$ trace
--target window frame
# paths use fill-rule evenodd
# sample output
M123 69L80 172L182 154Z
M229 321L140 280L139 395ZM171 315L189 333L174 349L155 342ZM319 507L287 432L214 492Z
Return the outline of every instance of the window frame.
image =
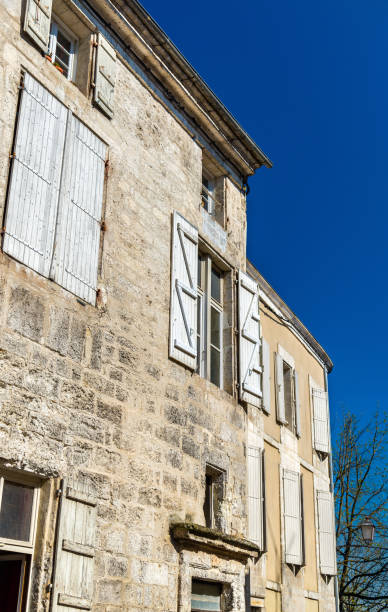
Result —
M202 174L201 200L201 206L213 217L215 217L216 210L215 191L215 182L211 175L203 169ZM208 183L205 186L205 180Z
M31 513L29 537L28 541L15 540L8 538L0 537L0 551L5 551L21 553L32 555L33 553L37 528L37 520L40 496L40 487L36 482L25 477L13 474L4 474L0 473L0 514L3 496L4 482L5 480L9 482L28 487L33 488L34 492Z
M68 76L63 75L66 79L72 82L74 79L76 73L78 40L72 31L53 13L51 19L48 51L54 66L56 61L55 57L57 44L58 30L63 33L65 37L69 40L71 47L69 57ZM62 64L63 63L60 59L58 63Z

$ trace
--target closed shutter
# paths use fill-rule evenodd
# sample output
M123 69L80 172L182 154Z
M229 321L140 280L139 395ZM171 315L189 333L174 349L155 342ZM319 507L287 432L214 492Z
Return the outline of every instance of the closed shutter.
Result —
M295 370L294 373L294 383L295 405L295 428L296 434L299 438L301 435L301 417L300 413L301 411L300 406L299 383L298 378L298 374Z
M262 369L260 361L260 325L258 291L258 284L241 270L239 272L238 292L239 310L239 353L240 375L239 385L240 393L240 399L259 407L262 394Z
M250 540L254 542L263 550L263 498L262 475L262 453L259 449L252 447L248 447L247 452L248 489L248 536Z
M303 560L302 545L302 528L301 505L300 482L300 474L289 470L283 470L284 506L284 517L285 557L286 563L297 565L301 565Z
M271 384L270 361L270 348L268 342L262 337L262 357L263 379L263 397L262 406L264 411L269 415L271 411Z
M66 128L67 108L26 72L22 89L15 140L15 144L10 179L3 246L4 251L42 275L48 276L50 269L58 204L63 153Z
M197 284L198 262L198 230L179 214L176 210L173 215L172 244L171 297L170 316L170 339L169 356L195 370L197 363Z
M91 610L93 594L93 579L95 550L96 508L97 500L89 494L87 487L78 484L74 486L67 486L63 483L60 505L57 532L55 567L53 579L52 606L52 612L63 612L75 610Z
M94 93L94 103L111 118L114 113L114 92L117 68L116 61L116 52L110 43L103 37L101 33L98 33L98 41L96 61L96 69Z
M329 453L329 431L328 410L327 393L321 389L313 388L312 391L313 408L314 430L314 445L316 450L325 453Z
M275 357L276 384L276 400L277 414L277 418L280 423L286 423L285 412L284 382L283 367L283 360L280 354L278 352Z
M330 492L324 491L318 491L317 494L318 516L319 538L320 558L320 570L323 575L336 575L336 552L335 541L334 518L333 496Z
M48 49L50 33L51 16L52 8L52 0L26 0L26 7L24 25L24 31L30 36L43 52L46 52Z
M98 259L101 229L101 221L105 164L107 147L94 133L69 112L64 164L54 257L51 273L51 277L62 286L91 304L95 303L97 284Z

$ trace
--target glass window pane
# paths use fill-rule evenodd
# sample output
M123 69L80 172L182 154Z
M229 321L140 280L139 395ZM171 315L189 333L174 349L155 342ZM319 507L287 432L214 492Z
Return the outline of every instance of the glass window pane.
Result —
M192 610L195 611L199 610L216 611L221 611L221 585L217 583L208 583L193 579L192 584Z
M4 483L0 514L0 537L14 540L29 541L30 537L30 528L31 524L34 490L33 488L11 482L5 480Z
M199 287L202 287L202 273L201 275L202 269L202 259L200 255L198 256L198 260L197 279L197 283Z
M57 39L58 43L68 52L70 53L71 49L71 43L60 30L58 30Z
M211 297L215 299L219 302L221 302L221 275L212 265L211 274Z
M212 307L211 310L211 344L220 349L221 345L220 338L220 325L221 315L219 311Z
M211 346L210 363L210 378L211 382L220 387L220 351L215 348Z

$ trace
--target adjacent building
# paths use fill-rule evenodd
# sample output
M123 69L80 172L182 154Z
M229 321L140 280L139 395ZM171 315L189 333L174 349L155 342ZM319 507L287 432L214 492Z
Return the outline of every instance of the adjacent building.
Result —
M246 178L270 162L136 0L0 0L0 213L3 220L0 259L0 589L3 612L138 611L188 612L197 610L330 612L335 610L335 557L327 375L333 366L327 354L246 257Z

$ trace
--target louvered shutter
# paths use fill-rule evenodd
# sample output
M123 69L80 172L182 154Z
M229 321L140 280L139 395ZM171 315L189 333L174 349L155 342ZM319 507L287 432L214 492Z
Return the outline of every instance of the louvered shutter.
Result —
M3 245L3 250L16 259L45 276L49 275L51 262L60 185L63 153L66 128L67 109L31 76L27 72L24 77L15 138L14 157L12 162Z
M52 6L52 0L26 0L26 7L24 23L24 31L30 36L43 52L47 52L49 43Z
M173 217L172 240L171 291L170 322L170 339L169 356L195 370L197 363L197 284L198 262L198 230L175 210Z
M262 406L264 411L269 415L271 411L271 384L270 361L270 348L268 342L262 337L262 357L263 379L263 390Z
M295 370L294 372L294 383L295 405L295 426L296 434L299 438L301 435L301 427L300 402L299 387L298 374Z
M62 493L60 503L57 533L55 568L53 579L52 606L52 612L63 612L75 610L91 610L93 595L93 579L95 550L96 508L97 500L88 491L87 487L78 483L73 486L62 485Z
M247 452L248 489L248 535L249 539L258 545L263 550L263 498L262 475L262 452L258 449L254 447L248 447Z
M62 286L89 303L94 304L97 290L97 277L101 224L105 163L107 147L94 133L69 112L63 172L53 264L50 276Z
M285 553L285 557L286 563L297 565L301 565L303 556L302 552L301 509L300 480L300 474L289 470L283 470L284 507Z
M314 430L314 445L316 450L325 453L329 453L329 439L328 410L327 393L321 389L313 388L312 391L313 408Z
M317 494L318 516L319 537L320 559L320 570L323 575L336 575L336 550L335 541L334 518L333 495L327 491L318 491Z
M240 377L239 383L240 395L240 399L259 407L262 394L262 371L260 355L260 325L259 308L258 287L257 282L240 270L239 273L238 292L239 310L239 355Z
M114 92L116 77L117 66L116 61L116 52L110 43L105 39L101 33L98 33L98 42L96 60L96 68L94 94L94 103L111 118L114 113Z
M280 423L286 423L285 412L284 382L283 367L283 360L280 354L278 352L275 356L276 385L276 400L277 414L277 418Z

